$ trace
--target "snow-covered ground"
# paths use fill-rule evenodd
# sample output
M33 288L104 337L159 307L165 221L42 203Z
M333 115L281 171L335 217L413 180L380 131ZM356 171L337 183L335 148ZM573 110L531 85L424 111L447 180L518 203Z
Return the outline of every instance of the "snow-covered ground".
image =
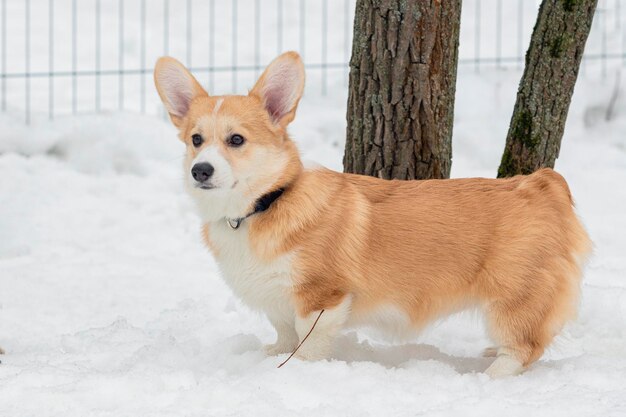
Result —
M584 279L579 319L569 325L542 359L521 376L493 381L482 373L492 360L480 357L481 350L490 345L478 314L464 313L435 324L408 344L391 344L364 330L346 332L338 341L333 360L314 363L292 362L277 370L283 357L266 357L260 348L276 336L266 319L243 306L221 280L214 261L200 241L200 225L182 185L182 147L173 128L161 118L129 112L46 119L47 99L33 79L33 126L23 126L21 81L9 81L9 113L0 114L0 345L7 351L0 359L0 416L294 416L462 415L553 416L626 416L626 99L623 86L613 111L608 110L615 84L614 67L603 82L587 64L574 98L557 168L567 179L596 248ZM496 175L520 75L517 70L480 70L462 66L459 73L454 133L452 177ZM307 91L290 131L305 157L340 171L345 132L346 87L341 76L329 78L328 96L321 97L319 71L310 76ZM465 11L461 56L472 57L472 41L463 41L474 29L471 12ZM46 69L45 42L36 41L32 65ZM172 53L183 58L185 53L175 42L186 35L179 24L172 24ZM10 67L18 61L23 39L11 31ZM342 25L328 45L339 60L343 57ZM103 86L103 103L117 103L115 82ZM132 19L129 15L127 54L136 57L136 33L132 36ZM286 22L285 49L298 47L288 30L297 31L297 22ZM148 75L149 113L158 105ZM329 2L329 15L340 16L344 4ZM58 100L69 98L69 87L57 83ZM90 112L94 97L80 97L80 108ZM230 65L229 50L216 57L216 64ZM158 27L149 35L148 43L161 45ZM516 48L514 28L504 49ZM272 45L260 57L266 63L274 53ZM251 80L242 75L238 88L250 87ZM227 91L231 81L217 79L221 90ZM308 56L319 53L319 46L308 44ZM19 9L24 2L8 2L9 10ZM484 8L483 19L492 19L493 10ZM150 9L147 17L159 20L158 11ZM128 96L138 86L128 79ZM34 0L33 12L48 1ZM116 11L103 11L105 23ZM505 17L514 15L516 8L506 8ZM196 18L194 26L203 31L201 18ZM78 26L88 27L91 22L81 18ZM241 60L255 58L249 49ZM230 16L217 23L228 27ZM193 9L201 16L206 5ZM524 20L532 28L532 15ZM241 6L242 16L252 16Z
M265 357L260 346L273 342L274 334L268 322L239 303L221 280L214 262L200 242L199 224L181 184L181 147L171 126L161 120L127 113L67 118L27 128L7 116L1 120L0 153L0 345L7 351L0 366L0 416L244 415L490 415L498 411L507 415L624 415L626 411L626 159L626 104L618 101L616 119L607 123L601 116L610 95L610 87L584 80L579 86L557 167L568 180L597 250L584 280L580 318L569 326L546 355L522 376L492 382L482 372L491 361L478 355L489 343L477 314L462 314L437 324L409 344L391 345L361 330L341 336L333 360L314 363L290 362L281 369L275 368L284 357ZM510 115L518 73L495 72L479 75L460 73L455 130L453 176L495 175ZM328 98L306 96L291 131L305 156L340 170L344 132L345 96L340 92Z

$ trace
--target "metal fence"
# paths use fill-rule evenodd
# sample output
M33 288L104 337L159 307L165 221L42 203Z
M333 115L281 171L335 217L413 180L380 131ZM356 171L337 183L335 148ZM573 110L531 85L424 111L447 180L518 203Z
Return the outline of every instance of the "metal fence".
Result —
M0 109L23 118L27 124L33 119L53 118L60 115L118 110L156 114L162 109L152 86L152 65L159 55L172 55L181 60L213 94L241 92L252 84L264 66L276 55L285 50L298 50L303 57L308 73L308 90L325 95L331 89L346 88L355 0L80 0L0 0ZM522 68L524 55L533 27L539 0L463 0L459 65L478 71ZM583 72L604 78L614 69L620 70L626 63L626 17L620 0L600 0L584 59Z

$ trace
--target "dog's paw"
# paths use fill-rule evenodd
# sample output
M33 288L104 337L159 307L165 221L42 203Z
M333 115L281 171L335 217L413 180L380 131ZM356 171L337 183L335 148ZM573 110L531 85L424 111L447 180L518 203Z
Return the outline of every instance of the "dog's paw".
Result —
M505 377L518 375L523 372L524 368L521 362L514 358L506 354L498 356L494 362L489 366L485 372L487 375L493 379L496 379Z
M307 349L303 349L304 345L295 353L294 357L304 361L315 361L327 359L329 356L329 352L323 350Z
M305 361L314 361L319 360L316 355L312 354L309 352L303 352L299 351L295 353L294 357L300 360Z
M5 354L5 352L0 346L0 354Z
M291 353L296 346L289 343L280 343L276 343L267 345L264 345L263 350L267 356L274 356L282 354Z

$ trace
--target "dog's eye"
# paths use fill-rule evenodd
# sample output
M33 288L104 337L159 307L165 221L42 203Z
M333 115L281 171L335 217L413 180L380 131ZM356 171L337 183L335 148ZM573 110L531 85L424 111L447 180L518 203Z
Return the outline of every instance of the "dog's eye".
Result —
M193 136L192 134L192 142L195 147L199 147L203 142L203 140L202 136L198 134L194 134Z
M234 134L227 141L230 146L237 147L242 146L245 141L245 140L242 136L238 134Z

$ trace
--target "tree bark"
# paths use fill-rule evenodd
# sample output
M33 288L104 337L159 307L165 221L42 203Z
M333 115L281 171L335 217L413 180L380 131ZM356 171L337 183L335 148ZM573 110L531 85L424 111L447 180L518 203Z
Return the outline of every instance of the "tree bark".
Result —
M461 8L461 0L357 0L352 53L350 64L349 93L347 116L347 134L344 162L344 172L364 174L386 179L410 179L449 178L451 163L451 144Z
M525 69L521 80L502 158L497 177L505 177L521 174L529 174L543 167L553 167L558 156L566 120L586 41L588 37L598 0L542 0L529 48L526 54Z

